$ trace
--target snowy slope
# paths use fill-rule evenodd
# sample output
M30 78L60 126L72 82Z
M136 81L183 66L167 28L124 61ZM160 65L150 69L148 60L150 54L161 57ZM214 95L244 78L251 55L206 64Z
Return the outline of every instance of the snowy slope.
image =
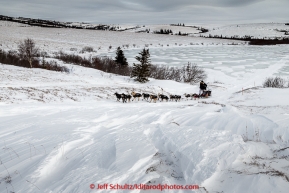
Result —
M126 104L116 102L112 93L136 90L140 92L159 93L163 88L164 93L181 94L185 92L198 92L198 87L169 81L160 81L152 80L148 83L139 85L123 77L106 74L95 70L77 67L72 74L65 74L36 69L27 69L1 65L1 92L0 137L2 142L1 169L1 192L11 191L20 192L103 192L99 190L90 190L89 185L106 183L117 184L198 184L201 188L196 192L222 192L244 192L244 186L247 192L286 192L289 187L287 179L289 174L287 157L289 153L287 149L280 150L287 147L289 141L288 118L289 102L284 99L288 93L288 89L264 89L259 87L245 90L242 95L243 81L234 81L235 87L221 83L224 79L229 80L229 76L208 70L209 74L219 81L209 83L209 87L213 89L213 97L208 99L194 100L183 100L179 102L166 102L150 103L143 101L136 101ZM285 96L277 101L275 96ZM11 183L6 179L11 176ZM266 69L272 73L274 69ZM71 99L69 93L73 96L75 100ZM170 192L180 192L178 189ZM253 77L250 82L256 81ZM264 73L261 69L260 76Z
M110 51L115 51L118 46L123 47L123 49L141 48L148 47L148 48L155 47L171 46L182 47L192 44L201 44L208 45L213 43L216 44L222 44L243 43L239 41L222 40L218 39L212 40L196 37L179 36L175 35L163 35L147 33L133 33L128 31L120 32L109 31L89 30L82 29L76 30L75 29L30 27L21 27L18 25L11 22L4 21L0 21L0 49L9 50L16 50L18 43L26 38L32 38L41 51L45 51L51 54L58 51L71 52L71 50L77 50L72 52L79 54L83 47L90 46L94 48L95 52L88 53L92 55L97 55L101 53L106 53ZM110 45L113 48L109 49Z
M218 26L210 27L208 33L207 31L206 35L212 34L210 35L222 35L223 37L228 36L226 37L237 36L242 37L247 36L251 36L255 38L264 38L285 37L289 37L288 33L286 36L285 32L279 32L282 31L289 31L289 25L285 25L284 23L262 23L258 24L254 23L255 24L239 24L222 26Z
M148 30L149 30L150 33L153 33L155 31L160 31L161 29L166 30L172 30L173 34L180 33L178 32L192 34L197 34L201 31L196 29L198 28L194 27L186 26L181 26L163 25L145 25L143 26L139 26L139 28L131 30L129 30L127 31L134 32L142 32Z

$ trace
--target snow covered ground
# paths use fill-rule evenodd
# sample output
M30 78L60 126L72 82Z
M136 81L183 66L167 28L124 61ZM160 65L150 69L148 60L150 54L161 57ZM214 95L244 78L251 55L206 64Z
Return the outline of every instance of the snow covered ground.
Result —
M198 100L187 100L151 103L143 100L126 103L117 102L113 94L117 92L122 93L136 92L173 94L198 93L198 85L191 85L169 81L152 80L144 84L136 83L127 77L117 76L74 65L72 73L68 74L37 69L28 69L0 64L0 142L1 146L0 163L0 192L32 193L53 192L75 193L84 192L108 192L108 190L91 189L90 184L135 184L199 185L201 189L194 191L199 193L210 192L238 193L251 192L266 193L287 192L289 188L289 103L288 99L289 89L261 88L264 78L278 74L287 78L287 72L279 73L288 68L288 46L249 47L251 46L195 45L188 49L184 44L169 48L155 48L151 50L153 63L157 56L170 65L181 65L169 61L169 54L184 61L199 59L196 63L203 65L208 75L207 83L212 92L212 97ZM17 32L8 33L7 27L1 28L0 33L6 33L5 37L1 35L2 46L10 47L9 40L17 41L29 34L37 41L47 43L47 50L52 51L63 44L64 49L84 45L92 38L85 33L77 38L83 31L72 32L74 38L67 35L62 40L52 38L56 29L46 29L26 27L15 27ZM150 41L164 41L163 35L150 35ZM133 40L145 43L149 40L137 35L130 38ZM126 50L130 62L138 50ZM113 34L109 32L107 36L103 33L101 42L115 42L106 38ZM115 190L109 192L140 192L140 190ZM162 192L193 192L184 190L165 190ZM188 37L177 37L189 42ZM209 40L199 38L200 42ZM134 34L129 32L120 34ZM249 66L244 66L247 61ZM148 190L141 192L153 192Z
M252 75L256 69L264 69L269 67L269 65L282 63L282 68L276 71L276 75L289 75L289 65L287 57L289 56L288 45L270 46L261 46L227 45L211 45L207 46L197 45L190 45L192 46L173 47L151 48L150 51L151 59L154 64L174 66L182 66L188 62L195 63L202 67L219 70L229 75L233 74L237 74L240 76ZM135 58L141 50L139 49L133 49L129 50L125 50L124 53L127 58L129 63L132 64L137 62ZM104 56L115 57L115 51L103 54L100 55Z
M240 44L244 42L217 39L213 40L196 37L188 37L173 35L162 35L147 33L134 33L127 31L121 32L90 30L78 29L80 30L60 28L23 27L23 24L15 23L4 21L0 21L0 49L9 50L13 49L16 50L19 41L22 41L26 38L32 38L40 49L49 53L57 52L61 50L65 52L69 52L76 49L78 54L84 46L92 46L96 52L91 54L93 55L103 53L114 50L119 46L125 49L139 48L148 47L147 48L168 46L173 47L180 47L193 44L202 44L206 45L215 44ZM109 49L110 45L113 48Z
M283 32L281 31L285 31L289 32L289 25L285 25L284 23L261 23L257 24L255 23L253 24L238 24L232 25L218 26L214 25L213 27L208 26L209 30L209 32L205 34L208 35L210 34L214 36L215 35L222 35L223 37L228 36L226 37L237 36L242 37L247 36L251 36L257 38L261 38L266 37L264 38L285 37L289 37L288 33L287 35Z

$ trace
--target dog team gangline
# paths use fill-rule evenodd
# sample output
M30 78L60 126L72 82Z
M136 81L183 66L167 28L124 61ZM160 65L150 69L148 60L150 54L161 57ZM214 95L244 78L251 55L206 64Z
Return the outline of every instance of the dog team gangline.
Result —
M120 94L116 92L114 94L119 102L120 102L121 99L123 103L132 101L136 99L139 101L139 100L142 96L144 101L145 100L150 102L155 102L159 99L162 103L164 100L168 102L169 100L178 102L179 101L182 99L181 95L169 95L169 98L167 95L161 94L160 93L157 95L145 93L137 93L133 91L131 94L123 94L125 93ZM203 82L205 81L201 81L200 84L200 90L199 94L193 93L195 94L184 94L185 97L188 101L188 98L194 99L201 98L207 98L210 96L211 96L212 91L210 90L206 90L207 86L208 85Z

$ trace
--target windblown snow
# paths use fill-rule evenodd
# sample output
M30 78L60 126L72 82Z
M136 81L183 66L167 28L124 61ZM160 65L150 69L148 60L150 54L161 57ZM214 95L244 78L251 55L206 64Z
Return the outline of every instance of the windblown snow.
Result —
M80 47L90 40L108 45L121 46L124 42L121 37L130 37L130 46L135 41L141 48L126 49L129 61L133 61L134 56L149 40L166 45L173 40L182 41L182 45L164 47L157 45L151 49L152 60L164 61L164 65L180 65L192 60L204 68L208 74L207 84L213 95L209 98L196 100L184 99L184 93L199 93L198 85L192 85L166 80L158 80L150 79L149 83L142 84L134 82L131 78L105 73L97 70L66 64L73 71L69 74L37 69L30 69L0 64L0 141L1 145L0 164L0 192L31 193L40 193L61 192L65 193L96 192L108 192L108 190L91 189L90 184L140 184L199 185L200 189L194 192L210 192L238 193L251 192L257 193L287 192L289 188L289 89L263 88L262 84L266 77L277 75L288 77L289 63L288 46L268 46L228 45L232 41L211 40L194 37L180 37L150 34L146 35L129 32L97 32L78 30L75 33L66 29L46 29L34 27L0 26L0 42L5 49L16 47L12 42L28 36L35 38L36 42L47 46L47 51L52 52L63 46L63 50L67 51L72 47ZM180 103L175 101L151 103L145 100L135 100L127 103L117 102L114 93L131 93L131 91L154 94L162 93L167 95L174 94L183 95ZM149 190L110 190L110 192L154 192ZM163 190L163 192L192 192L184 190ZM52 39L56 33L63 34L63 38ZM182 60L174 64L168 56ZM189 45L193 41L198 41L198 45ZM103 35L96 39L98 33Z

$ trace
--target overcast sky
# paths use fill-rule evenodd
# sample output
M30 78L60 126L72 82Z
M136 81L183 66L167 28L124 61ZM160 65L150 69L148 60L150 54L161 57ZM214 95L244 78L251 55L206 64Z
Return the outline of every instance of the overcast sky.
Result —
M289 0L0 0L0 14L3 15L19 17L17 16L45 19L51 19L61 21L74 21L96 23L125 24L159 24L182 23L190 24L207 23L243 23L266 22L289 22Z

